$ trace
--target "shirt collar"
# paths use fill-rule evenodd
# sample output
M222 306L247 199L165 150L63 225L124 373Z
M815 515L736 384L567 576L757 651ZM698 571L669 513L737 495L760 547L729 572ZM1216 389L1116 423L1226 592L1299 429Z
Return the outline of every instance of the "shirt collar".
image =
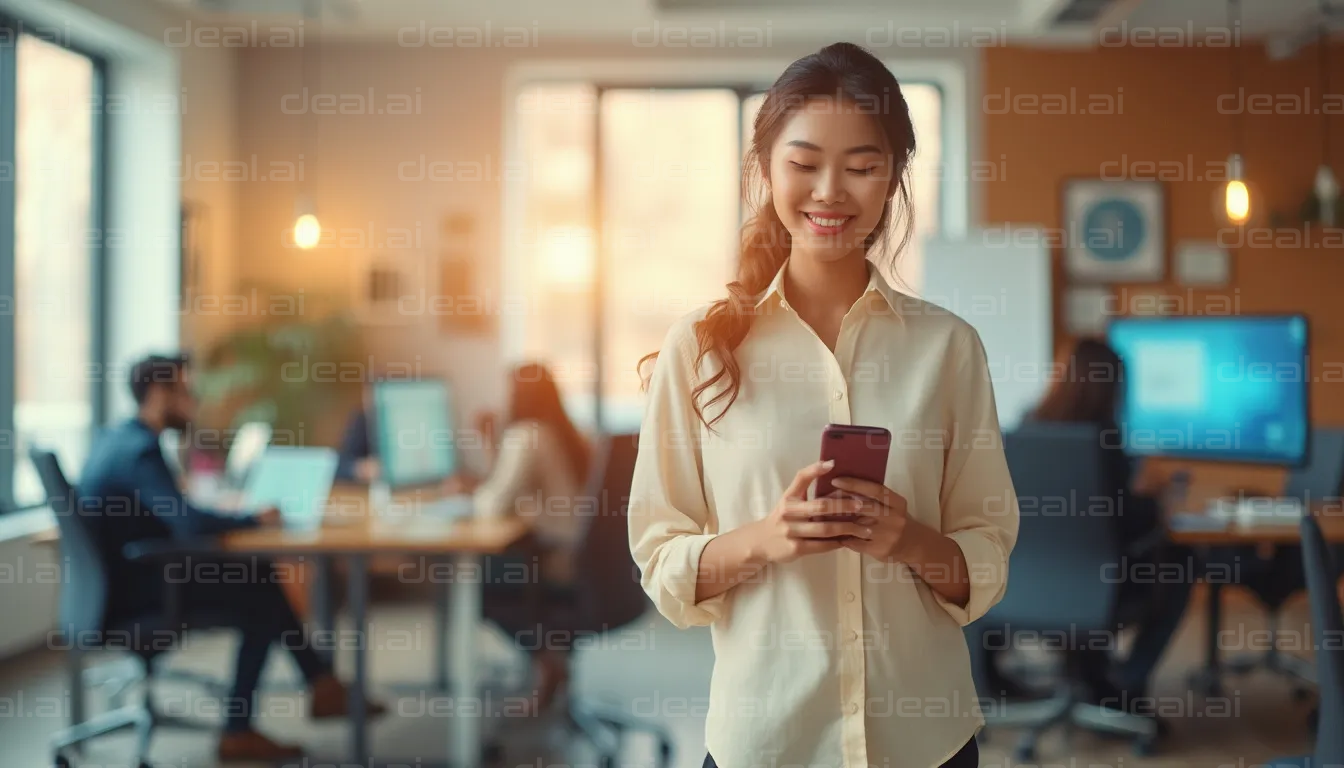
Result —
M902 295L891 287L874 264L868 260L869 282L860 300L868 302L871 309L878 311L888 311L903 323L904 319L899 311ZM754 306L758 310L773 297L777 296L784 308L789 309L784 293L783 285L784 275L788 262L787 257Z

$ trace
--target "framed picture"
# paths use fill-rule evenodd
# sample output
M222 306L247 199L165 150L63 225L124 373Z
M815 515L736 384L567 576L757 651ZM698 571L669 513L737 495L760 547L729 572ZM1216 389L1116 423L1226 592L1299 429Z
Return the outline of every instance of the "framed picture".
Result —
M1222 287L1228 285L1230 278L1229 254L1217 242L1191 241L1183 241L1176 248L1174 270L1177 282L1182 285L1204 287Z
M442 215L439 226L438 282L438 322L440 333L447 335L480 334L488 333L492 327L492 314L482 290L479 272L480 249L477 237L476 216L463 210Z
M1111 298L1111 291L1110 287L1086 286L1076 286L1066 289L1064 311L1065 327L1068 334L1079 337L1104 337L1109 326L1108 305Z
M1073 179L1065 182L1063 194L1064 216L1067 239L1065 246L1065 268L1070 279L1081 282L1154 282L1163 280L1165 272L1165 203L1162 183L1155 181L1141 181L1090 179Z
M420 254L401 251L384 253L365 253L349 260L355 277L351 282L353 307L357 321L365 326L389 326L413 324L423 314L424 298L423 294L427 273L425 260Z

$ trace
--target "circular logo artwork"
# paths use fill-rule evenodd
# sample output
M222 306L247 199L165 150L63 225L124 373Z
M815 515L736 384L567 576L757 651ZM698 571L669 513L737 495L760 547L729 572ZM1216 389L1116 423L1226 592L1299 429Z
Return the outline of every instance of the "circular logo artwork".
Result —
M1121 261L1134 255L1139 249L1146 235L1142 212L1133 202L1121 199L1106 199L1096 203L1087 210L1084 221L1085 247L1098 258L1113 261Z

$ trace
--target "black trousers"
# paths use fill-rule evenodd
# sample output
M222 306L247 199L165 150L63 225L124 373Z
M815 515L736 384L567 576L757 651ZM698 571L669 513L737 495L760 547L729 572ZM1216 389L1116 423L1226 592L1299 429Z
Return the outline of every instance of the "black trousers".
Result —
M184 608L189 619L198 616L211 626L237 628L242 636L237 652L232 689L225 704L225 729L230 731L247 730L254 708L254 698L271 645L278 644L290 652L308 682L330 673L331 669L326 660L316 651L284 592L267 566L252 579L244 582L191 583L184 586Z
M973 738L948 760L942 764L942 768L979 768L979 754L977 741ZM712 756L707 753L702 768L718 768Z

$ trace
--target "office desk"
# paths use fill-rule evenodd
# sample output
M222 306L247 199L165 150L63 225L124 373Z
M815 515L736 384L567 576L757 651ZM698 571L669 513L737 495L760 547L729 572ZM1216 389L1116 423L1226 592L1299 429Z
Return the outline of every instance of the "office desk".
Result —
M234 531L219 538L222 550L237 553L314 557L318 574L311 587L324 591L332 559L342 559L347 567L349 610L355 636L354 679L350 688L351 759L360 766L370 765L365 704L367 681L367 637L368 558L382 554L411 554L447 558L453 574L478 572L484 554L500 554L530 533L530 522L515 517L493 520L464 519L452 520L399 516L380 518L370 508L367 489L337 485L330 496L320 528L308 532L278 528ZM482 584L479 578L452 578L449 587L448 637L438 639L438 648L447 648L450 689L454 703L448 746L452 765L461 768L473 768L481 763L481 708L478 702L476 630L482 619ZM398 504L433 500L433 493L395 495ZM321 609L325 629L331 629L328 609ZM321 602L326 595L314 596Z
M312 559L317 577L309 582L322 630L335 630L326 591L333 559L345 561L349 586L349 609L354 631L354 679L350 688L351 761L361 766L370 766L365 699L368 678L367 637L368 559L381 554L416 555L446 559L453 574L478 572L484 555L501 553L530 534L530 520L515 518L492 520L461 519L453 520L400 516L381 518L370 510L367 488L337 485L325 506L321 528L308 531L277 528L234 531L219 537L220 550L231 553ZM447 586L447 637L439 637L436 646L436 667L445 647L454 714L449 731L449 754L454 768L474 768L481 763L481 708L478 703L458 707L458 703L478 701L476 630L482 619L482 584L479 578L453 578ZM435 493L395 494L397 504L433 500ZM40 541L59 541L57 533L36 536ZM418 759L414 764L427 768L434 763Z
M1166 535L1171 543L1192 547L1203 554L1216 547L1254 547L1261 548L1300 544L1299 521L1286 519L1281 523L1258 523L1247 525L1230 520L1218 528L1212 525L1187 528L1171 528L1172 516L1179 515L1186 517L1208 517L1208 504L1217 498L1232 495L1218 489L1193 489L1179 504L1164 510L1167 524ZM1194 677L1193 685L1208 695L1221 696L1221 667L1218 644L1218 634L1221 628L1222 581L1206 581L1208 597L1204 668ZM1308 511L1317 519L1328 543L1344 544L1344 508L1337 499L1328 503L1312 504Z

